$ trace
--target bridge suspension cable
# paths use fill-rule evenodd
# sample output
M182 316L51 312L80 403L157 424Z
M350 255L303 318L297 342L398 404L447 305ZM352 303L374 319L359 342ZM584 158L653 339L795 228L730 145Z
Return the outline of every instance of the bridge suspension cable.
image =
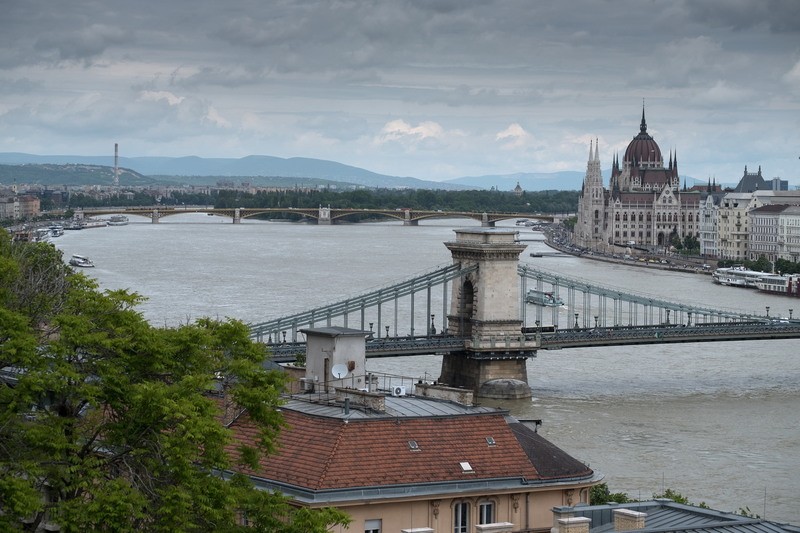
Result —
M565 328L644 325L678 323L705 322L732 322L758 320L764 317L739 311L714 308L673 301L595 284L591 282L566 277L560 274L524 265L518 265L518 273L522 279L521 286L523 298L527 291L528 281L535 281L535 289L552 294L557 301L562 301L567 310ZM543 325L546 314L540 306L535 309L537 321ZM559 312L554 307L552 313L553 326L564 329L558 324ZM523 317L527 310L523 302ZM566 296L566 303L559 297Z
M376 290L327 305L292 315L260 323L249 324L251 337L263 342L267 337L268 343L280 341L280 336L290 332L290 342L296 342L299 329L306 327L315 327L321 323L327 326L333 325L334 319L342 318L341 325L348 328L348 318L350 314L360 313L359 327L364 331L366 324L366 310L372 308L377 308L377 335L381 336L382 321L381 306L392 301L395 305L395 334L397 334L397 299L411 296L411 327L410 335L414 336L414 296L416 292L427 291L427 300L426 315L430 315L431 301L430 293L432 288L439 285L443 286L443 316L447 315L447 283L473 271L478 267L462 268L460 264L455 263L393 285L380 288ZM426 322L425 331L429 330Z

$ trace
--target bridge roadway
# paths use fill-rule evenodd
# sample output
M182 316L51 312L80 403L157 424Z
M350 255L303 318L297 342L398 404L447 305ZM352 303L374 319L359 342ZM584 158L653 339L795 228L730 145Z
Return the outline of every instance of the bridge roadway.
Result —
M552 350L601 346L678 343L766 340L800 338L800 320L763 320L761 321L697 324L689 326L681 324L664 324L648 326L628 326L568 329L546 331L535 328L524 328L522 333L529 340L538 339L539 349ZM430 335L426 336L370 338L366 343L366 357L371 358L456 353L464 351L466 338L445 335ZM305 353L305 343L301 342L268 344L274 362L284 362L295 361L297 354ZM520 352L505 352L502 339L483 353L482 357L491 358L520 357ZM536 356L532 351L528 356Z
M144 216L155 222L167 216L191 213L201 213L229 217L236 223L244 219L266 214L277 214L287 216L299 216L321 223L332 223L349 218L363 217L364 215L377 216L403 221L405 225L418 225L419 221L427 219L456 218L468 218L478 220L485 226L493 227L496 222L511 219L527 219L553 223L554 215L542 214L429 210L399 209L377 209L301 208L286 207L272 208L216 208L208 206L150 206L148 207L130 207L86 208L81 210L85 216L94 216L118 214Z

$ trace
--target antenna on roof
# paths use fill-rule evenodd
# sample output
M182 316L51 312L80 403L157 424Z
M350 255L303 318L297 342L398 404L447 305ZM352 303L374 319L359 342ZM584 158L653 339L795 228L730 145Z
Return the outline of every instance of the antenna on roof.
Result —
M114 187L117 188L119 187L119 178L118 155L118 143L115 143L115 147L114 149L115 153L114 158Z

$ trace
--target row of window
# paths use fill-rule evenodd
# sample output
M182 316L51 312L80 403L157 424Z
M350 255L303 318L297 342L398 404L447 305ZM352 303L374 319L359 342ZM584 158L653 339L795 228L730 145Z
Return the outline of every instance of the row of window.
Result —
M471 504L467 501L460 501L453 504L453 533L469 533L473 517L471 511ZM494 501L487 500L477 503L477 514L476 518L479 525L488 524L493 524L496 520L496 505ZM364 533L382 533L382 519L370 519L365 521L364 526Z
M471 507L470 502L457 502L454 506L454 511L453 533L469 533L470 529ZM478 517L477 515L478 524L489 524L495 522L495 504L491 501L483 501L478 504Z
M656 214L656 222L678 222L679 218L683 222L687 222L700 222L700 217L699 213L680 213L680 217L678 213L665 213L663 217L661 211ZM619 222L620 218L624 222L629 221L629 216L627 212L621 213L618 212L614 214L615 221ZM651 213L646 213L638 212L638 221L642 223L645 219L649 223L652 219ZM630 221L637 221L637 215L635 212L630 215ZM599 217L598 211L595 211L595 218Z

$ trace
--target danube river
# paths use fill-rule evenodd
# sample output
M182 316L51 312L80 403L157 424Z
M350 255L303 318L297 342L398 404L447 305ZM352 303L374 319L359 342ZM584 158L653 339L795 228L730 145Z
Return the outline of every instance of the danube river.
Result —
M501 406L522 419L542 419L541 434L603 474L611 490L644 499L671 487L693 501L731 512L745 507L767 519L800 524L797 500L800 489L800 351L796 340L589 348L542 352L528 363L529 380L535 396L529 400L484 403ZM97 268L84 270L106 289L128 288L149 298L139 309L152 324L173 326L206 316L257 322L310 309L402 280L452 262L443 242L455 239L453 228L477 225L469 220L431 221L417 227L404 227L398 222L326 226L246 221L235 226L229 219L189 214L167 218L157 225L133 216L129 225L68 232L54 241L67 260L72 253L90 256ZM547 251L540 234L520 227L520 238L529 245L520 260L566 275L667 299L762 314L769 305L771 316L786 316L798 301L742 289L715 286L707 275L670 272L599 262L570 256L530 258L529 251ZM369 370L413 377L438 378L441 359L435 356L369 360ZM441 327L441 293L432 307L437 329ZM425 328L423 316L416 328Z

